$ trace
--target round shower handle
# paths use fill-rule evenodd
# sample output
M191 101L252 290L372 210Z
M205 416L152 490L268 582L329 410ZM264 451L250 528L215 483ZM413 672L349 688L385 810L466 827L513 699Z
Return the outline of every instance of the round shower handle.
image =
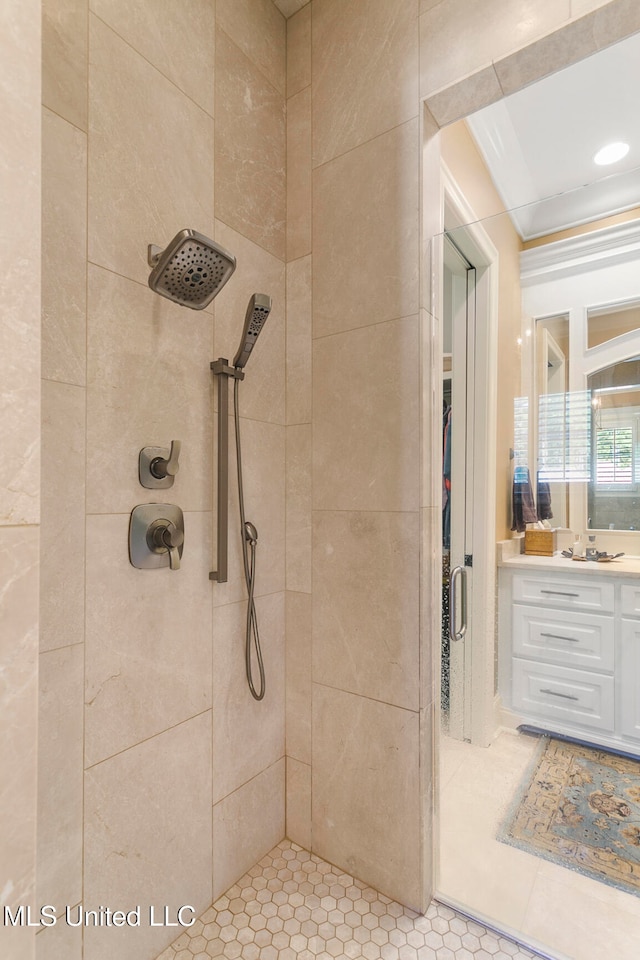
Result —
M172 439L168 458L158 456L151 461L149 469L153 477L160 480L169 477L175 477L179 468L179 459L181 448L181 441Z
M184 532L174 522L160 517L149 526L147 540L153 552L161 552L168 551L171 570L176 570L180 568L180 554L178 548L184 543Z

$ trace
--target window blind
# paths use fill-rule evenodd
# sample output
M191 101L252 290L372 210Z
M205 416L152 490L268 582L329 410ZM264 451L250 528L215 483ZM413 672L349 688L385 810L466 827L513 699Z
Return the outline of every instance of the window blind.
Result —
M541 395L539 399L538 420L538 469L540 479L550 482L557 481L574 482L591 480L590 458L592 410L590 390Z

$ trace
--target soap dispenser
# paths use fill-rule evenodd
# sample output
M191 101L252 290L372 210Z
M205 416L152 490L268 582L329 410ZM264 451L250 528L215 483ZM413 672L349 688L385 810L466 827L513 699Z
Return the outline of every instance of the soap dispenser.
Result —
M586 550L586 560L597 560L598 556L598 551L596 545L596 535L589 535L588 540L588 544Z
M581 535L576 535L576 538L572 550L573 557L580 558L584 558L585 554L585 549L583 540Z

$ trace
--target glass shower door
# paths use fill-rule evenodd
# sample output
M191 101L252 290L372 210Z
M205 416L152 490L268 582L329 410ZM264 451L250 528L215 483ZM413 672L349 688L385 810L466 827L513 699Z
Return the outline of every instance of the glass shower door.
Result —
M444 280L443 303L445 368L443 375L443 544L442 717L445 732L454 739L470 739L471 707L471 644L472 626L470 620L472 581L472 531L470 501L473 477L473 410L469 398L473 398L473 343L475 312L475 270L449 236L444 237Z

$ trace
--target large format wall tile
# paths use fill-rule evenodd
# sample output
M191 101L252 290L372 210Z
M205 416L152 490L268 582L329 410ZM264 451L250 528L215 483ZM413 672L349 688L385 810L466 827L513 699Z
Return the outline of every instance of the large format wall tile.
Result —
M216 189L216 217L283 260L285 259L286 173L286 142L284 97L219 27L216 39L216 130L215 153Z
M207 112L213 116L214 99L215 5L206 0L190 0L188 13L172 0L155 0L151 3L128 4L126 0L90 0L91 10L107 24L139 53Z
M36 960L82 960L82 938L81 931L62 922L58 922L55 926L40 929L36 938ZM77 904L69 904L74 908Z
M245 641L247 602L229 604L216 608L214 618L214 660L216 667L213 678L213 800L215 804L285 755L285 626L284 593L257 598L256 608L266 683L264 700L256 701L249 690L245 670ZM252 641L253 682L258 691L260 685L260 677Z
M584 16L558 30L542 37L537 41L494 64L504 95L515 92L558 69L558 63L567 66L584 58L640 30L640 8L630 0L620 0L616 3L589 5L592 9L584 9Z
M2 420L2 455L0 459L0 526L38 524L39 516L40 450L39 440L40 426L40 383L38 375L39 324L31 323L33 300L32 292L25 292L24 285L35 265L24 259L24 269L0 271L0 291L5 284L12 302L2 313L0 328L0 409Z
M82 900L83 744L84 669L84 649L80 644L42 654L39 662L38 817L38 843L37 904L54 904L60 913L66 907Z
M313 800L313 849L318 855L343 868L388 896L414 908L419 907L421 899L419 753L418 714L313 683L314 731L312 780Z
M42 100L46 106L82 130L87 130L87 57L88 0L42 0Z
M494 67L504 96L520 90L530 84L555 72L560 62L565 67L596 52L598 48L592 18L588 17L567 25L561 30L545 36L521 50L494 63Z
M213 229L213 119L97 18L92 15L90 41L89 260L146 285L150 270L147 263L147 245L153 243L163 248L181 228L193 228L210 237Z
M307 4L303 9L296 13L287 20L287 97L293 96L311 83L311 4Z
M313 500L315 509L416 510L419 504L419 470L418 317L408 318L370 326L314 341L313 352L314 423L313 428Z
M35 902L37 748L37 687L39 531L35 527L39 519L40 295L41 259L40 244L41 68L41 8L38 0L6 0L2 6L2 29L0 33L0 112L3 127L0 139L0 389L0 420L2 455L0 466L0 712L2 723L0 740L0 822L3 826L0 841L0 886L3 904L10 906ZM33 960L35 953L35 929L2 927L2 954L15 960Z
M286 582L288 590L310 593L312 588L311 569L311 455L312 428L311 424L291 425L287 430L286 495Z
M314 337L317 337L415 313L418 306L418 212L419 200L418 177L419 157L418 120L402 125L314 171L313 196L313 282Z
M299 761L287 756L286 767L287 776L286 793L286 836L294 842L307 850L313 849L312 844L311 817L311 768L309 764L299 762Z
M211 601L206 587L209 559L209 524L207 514L185 514L185 543L180 570L166 568L147 570L135 569L128 560L128 515L89 517L87 528L87 605L85 742L86 762L89 766L204 711L211 707Z
M283 95L285 94L286 78L286 21L271 0L216 0L216 16L218 24L227 35L277 89Z
M2 736L0 742L0 822L5 825L2 834L2 856L3 902L13 907L23 903L34 902L34 880L36 829L36 780L38 644L38 574L39 540L37 528L4 528L0 526L0 583L2 587L2 607L0 611L0 663L2 667L2 683L0 687L0 712L2 716ZM20 959L32 956L29 952L21 954L16 947L16 954ZM25 930L18 930L22 940L26 941Z
M42 381L42 513L41 534L42 554L46 561L42 566L40 581L41 614L40 623L40 651L81 643L84 639L85 536L85 390L81 387L50 381Z
M156 917L162 917L165 904L174 918L177 908L188 903L200 914L212 901L211 864L211 713L207 712L96 766L87 772L85 794L85 867L84 908L101 904L128 910L141 905L141 927L87 927L84 932L85 941L84 960L152 960L175 936L175 928L148 927L150 904L156 907Z
M311 652L311 595L286 591L286 634L287 638L286 657L286 750L288 759L292 757L307 764L311 764L311 681L312 675Z
M86 181L87 173L87 135L48 110L43 110L43 136L42 287L42 377L83 385L86 377L86 269L87 213Z
M215 900L283 838L285 833L285 761L284 757L215 805L213 809L213 899Z
M467 78L462 80L454 86L428 97L428 108L440 127L447 125L503 98L503 93L493 64Z
M287 102L287 256L289 260L304 256L311 251L312 174L311 167L311 88L307 87L295 96L290 97Z
M442 565L440 548L442 519L441 507L424 507L420 512L422 553L420 567L421 586L420 591L420 705L425 708L434 703L436 683L440 683L440 674L434 672L434 659L432 653L432 637L441 635L442 625Z
M40 108L40 23L37 5L31 0L21 3L12 0L3 4L2 32L0 38L0 114L3 124L0 146L0 316L0 420L2 426L2 456L0 460L0 525L31 524L39 521L39 427L41 223L40 198L41 113Z
M488 0L481 4L470 3L466 0L449 0L434 6L423 13L421 19L421 94L428 96L456 82L551 31L568 20L570 13L570 0L539 0L534 5L527 0Z
M312 11L313 77L313 164L321 164L418 115L418 13L417 0L391 3L386 0L369 0L366 4L353 0L314 0Z
M129 512L137 502L170 500L188 511L211 508L212 388L209 364L212 354L212 317L207 311L187 311L138 284L92 265L89 272L87 439L87 509L89 513ZM168 448L172 439L182 440L179 471L172 488L164 491L143 489L138 481L138 456L141 448L148 445Z
M311 281L312 257L309 256L287 263L287 313L286 336L286 379L287 424L311 423L312 376L312 314Z
M216 241L236 256L237 266L232 279L215 303L214 355L226 357L232 362L241 342L246 313L253 293L268 294L272 301L272 309L245 369L245 377L240 386L240 416L283 424L285 419L285 266L282 261L223 223L216 221ZM233 382L229 381L229 394L231 399Z
M594 11L593 22L594 34L600 49L625 38L640 30L640 7L632 0L617 0L617 2L602 2L598 9Z
M419 704L418 645L419 609L419 513L335 512L318 511L314 514L313 673L314 681L415 710Z
M605 5L610 0L571 0L570 6L571 8L571 17L575 18L583 16Z

